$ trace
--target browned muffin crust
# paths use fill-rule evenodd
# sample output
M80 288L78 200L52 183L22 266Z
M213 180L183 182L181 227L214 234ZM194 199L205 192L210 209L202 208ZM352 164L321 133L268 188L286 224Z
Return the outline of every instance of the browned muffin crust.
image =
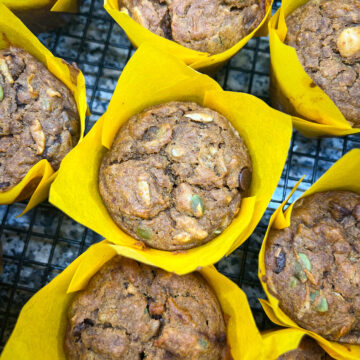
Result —
M280 356L277 360L333 360L333 358L326 353L317 343L316 341L309 337L305 336L301 341L297 349L286 353Z
M65 350L67 359L118 360L146 359L157 360L219 360L226 359L228 349L226 343L226 328L222 312L215 294L200 274L196 273L180 276L121 257L115 257L101 268L90 281L86 289L78 293L73 300L68 311L68 324L65 341Z
M33 165L42 159L47 159L54 170L58 169L62 159L79 140L80 128L79 117L75 101L69 89L46 69L44 65L22 49L11 47L0 52L0 191L7 191L21 181Z
M304 5L298 8L285 19L288 28L286 43L296 49L299 60L307 73L312 79L334 102L353 127L360 127L360 23L360 0L311 0Z
M311 195L296 202L292 211L290 227L280 230L271 229L268 237L265 257L266 267L266 279L269 289L279 300L280 308L299 325L317 333L329 340L354 344L360 343L360 199L360 195L349 191L329 191Z
M188 249L210 241L227 227L239 210L242 196L250 186L251 178L251 160L246 146L226 118L216 112L193 103L172 102L149 108L131 118L119 131L110 150L103 158L99 174L99 190L107 209L117 225L135 238L154 248L169 250Z
M257 27L265 16L265 0L202 0L119 0L119 7L127 9L132 18L146 28L156 34L176 42L184 46L195 50L214 54L222 52L233 46Z

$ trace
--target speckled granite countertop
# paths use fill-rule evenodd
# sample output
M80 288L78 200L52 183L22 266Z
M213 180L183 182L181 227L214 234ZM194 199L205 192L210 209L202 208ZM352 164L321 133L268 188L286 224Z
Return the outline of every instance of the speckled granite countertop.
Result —
M21 202L8 206L0 206L0 233L4 254L4 268L0 278L0 349L3 347L14 325L20 309L30 296L54 277L89 246L95 242L102 240L100 236L78 224L47 203L42 204L21 218L16 217L26 207ZM134 52L122 30L114 22L103 9L101 0L85 0L82 5L80 14L74 17L70 23L59 31L40 35L40 40L57 56L62 57L69 62L75 61L85 74L87 85L88 102L92 113L87 124L87 131L106 109L119 76L127 61ZM293 197L297 197L315 181L338 159L351 148L360 148L360 136L352 136L345 138L314 140L308 139L295 132L292 141L288 157L282 177L263 218L253 234L240 248L217 264L218 269L240 285L247 295L258 325L262 328L271 326L262 310L257 299L264 295L257 277L257 257L269 218L272 213L284 199L301 176L307 176ZM217 74L216 79L225 90L248 92L268 102L269 86L269 53L267 38L252 39L229 64Z

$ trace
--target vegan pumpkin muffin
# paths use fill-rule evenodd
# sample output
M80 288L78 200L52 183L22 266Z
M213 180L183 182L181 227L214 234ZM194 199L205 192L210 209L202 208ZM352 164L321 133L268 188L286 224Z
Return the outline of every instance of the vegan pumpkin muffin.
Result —
M48 71L46 67L23 49L11 47L0 52L0 191L4 192L12 188L22 180L34 164L43 159L47 159L54 170L58 169L62 159L79 140L80 128L79 117L75 101L71 92L64 84Z
M297 349L293 350L282 355L277 360L332 360L333 358L331 357L318 345L316 341L309 337L305 336L302 339Z
M68 324L65 339L65 351L67 360L80 359L104 359L113 360L145 359L221 360L229 358L226 342L226 327L221 308L213 291L200 274L196 273L180 276L121 257L115 257L103 266L98 273L93 276L86 289L76 294L68 310Z
M174 41L188 48L212 54L223 52L233 46L257 27L265 16L265 0L227 0L223 1L217 0L119 0L119 8L126 11L134 20L152 32L158 35Z
M252 170L250 157L246 145L225 117L210 109L202 107L194 103L172 102L149 108L129 119L119 131L110 149L103 158L99 174L99 190L109 213L118 226L135 238L154 248L166 250L188 249L206 243L222 232L231 222L240 209L241 199L250 187Z
M331 99L337 106L344 116L353 127L360 127L360 5L360 0L311 0L297 9L286 18L287 29L288 29L285 43L295 48L300 62L309 76Z
M279 301L280 308L294 321L299 325L320 335L329 340L343 343L360 344L360 195L349 191L329 191L314 194L296 201L292 210L290 226L281 230L271 229L268 238L265 256L266 272L266 280L269 290Z

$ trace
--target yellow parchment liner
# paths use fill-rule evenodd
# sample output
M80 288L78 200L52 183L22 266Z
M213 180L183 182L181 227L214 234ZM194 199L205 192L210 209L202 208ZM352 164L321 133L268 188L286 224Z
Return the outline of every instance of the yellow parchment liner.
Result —
M287 29L285 18L298 7L306 3L309 0L282 0L282 4L280 8L271 19L269 23L269 35L271 62L271 94L274 104L278 103L282 109L293 116L293 123L295 128L300 132L306 136L312 137L327 136L343 136L351 134L359 133L360 129L352 128L350 124L344 117L336 105L312 80L306 73L301 64L293 47L283 44L286 37Z
M119 10L119 0L105 0L105 8L113 18L122 28L135 48L137 48L145 42L149 42L161 49L181 59L188 65L195 69L207 72L212 73L218 69L244 47L247 42L254 36L266 36L268 23L271 16L271 11L273 0L265 0L266 15L257 28L228 50L218 54L212 55L187 48L173 41L164 38L153 33L135 21L126 13Z
M9 9L17 11L23 11L42 8L46 8L50 7L51 11L60 12L64 12L75 13L77 10L77 6L78 0L0 0L0 2L3 2Z
M66 312L74 292L85 288L90 278L108 261L116 255L122 253L120 248L104 241L91 247L71 264L59 275L31 298L23 308L21 312L14 330L1 356L1 360L32 360L36 359L49 360L56 360L65 359L63 345L67 321ZM228 319L227 326L227 337L233 359L238 360L242 359L247 360L262 359L262 338L255 324L246 296L239 287L217 271L212 265L200 271L215 292L225 315Z
M292 131L291 120L289 116L272 109L260 100L250 95L223 91L215 81L186 66L182 61L155 48L150 44L143 44L127 64L121 75L106 113L100 118L85 138L63 161L57 178L51 187L49 201L77 221L92 229L107 239L119 245L123 255L180 274L184 274L216 262L226 254L231 252L249 237L265 210L280 177L286 158ZM102 158L107 148L109 149L118 130L129 118L150 106L169 101L194 101L200 105L214 109L225 116L229 120L245 141L251 156L253 167L253 177L249 196L242 200L240 212L229 227L220 235L206 244L186 251L172 252L148 248L121 230L111 218L101 198L98 188L98 173Z
M52 55L19 19L4 5L0 2L0 49L6 48L12 45L22 48L28 52L45 65L52 74L54 75L70 89L74 97L80 117L81 127L81 138L84 131L85 123L85 116L87 111L85 81L83 74L68 64L63 60ZM9 204L19 200L23 200L23 192L32 180L36 179L41 180L32 194L25 210L25 212L29 210L47 198L50 185L56 176L48 161L45 158L34 165L29 171L22 181L8 191L4 192L0 192L0 204Z
M344 344L329 341L314 332L306 330L300 327L293 321L280 309L278 300L269 293L266 283L261 280L266 276L265 267L265 252L267 237L270 229L273 227L277 229L282 229L290 226L290 220L293 204L283 213L283 209L291 196L297 188L301 181L300 180L288 197L274 213L271 218L269 224L262 246L259 256L259 277L268 299L268 300L260 300L263 307L269 318L278 325L291 328L299 332L299 334L306 334L312 337L332 356L337 359L345 360L351 360L360 359L360 346ZM315 183L303 194L300 198L319 192L334 190L346 190L355 192L360 194L360 149L353 149L339 160ZM274 351L279 351L283 350L281 341L278 341Z

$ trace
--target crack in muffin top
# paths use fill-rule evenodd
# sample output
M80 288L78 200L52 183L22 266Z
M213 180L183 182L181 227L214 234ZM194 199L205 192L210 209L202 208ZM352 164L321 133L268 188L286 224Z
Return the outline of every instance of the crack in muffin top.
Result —
M197 273L180 276L121 257L116 256L102 267L91 279L86 289L76 294L68 309L68 324L65 339L65 351L67 359L120 360L138 359L167 360L175 359L192 360L223 360L231 358L226 341L226 327L221 308L213 291L201 275Z
M79 117L75 101L71 92L64 84L48 71L46 67L23 49L12 47L0 51L0 191L7 191L21 181L34 164L43 159L47 159L54 170L58 169L63 158L79 140L80 132L80 126Z
M202 107L194 103L171 102L149 108L129 119L121 128L116 136L111 148L104 156L99 173L99 191L106 206L115 223L135 238L154 248L166 250L188 249L206 243L222 232L231 222L240 209L241 199L250 187L252 170L250 157L246 145L225 117L210 109Z
M360 0L311 0L298 8L286 18L286 22L288 30L285 42L296 49L297 56L304 69L311 78L331 99L336 105L349 123L354 127L360 127L360 5Z
M313 331L329 340L345 343L360 344L360 195L349 191L329 191L314 194L295 202L291 216L291 223L289 227L281 230L271 229L268 237L265 256L266 270L266 281L269 289L274 296L279 299L279 307L299 325L306 329Z
M152 32L156 34L176 42L184 46L195 50L214 54L222 52L233 46L257 27L265 16L265 0L224 0L119 0L119 9L125 9L134 20Z

